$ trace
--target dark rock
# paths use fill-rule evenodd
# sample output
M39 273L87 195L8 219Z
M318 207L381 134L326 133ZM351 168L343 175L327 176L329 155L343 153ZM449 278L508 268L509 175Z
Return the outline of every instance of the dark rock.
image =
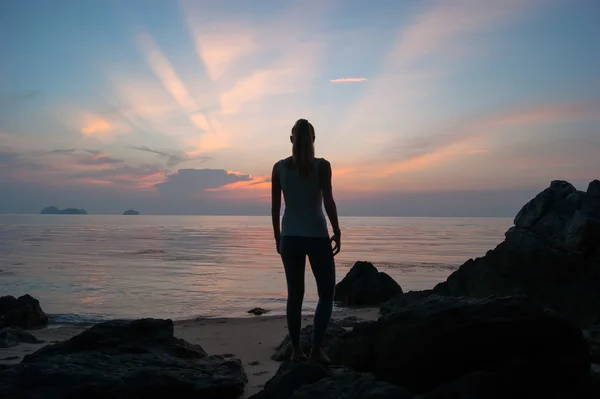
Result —
M433 295L433 290L423 290L421 291L409 291L405 293L397 295L393 297L389 300L381 304L379 314L386 314L394 312L402 309L408 305Z
M0 328L13 326L27 329L32 328L45 326L48 322L48 317L42 310L38 300L29 295L25 295L18 298L11 296L6 296L0 297Z
M544 389L554 392L569 393L575 386L588 384L590 370L587 345L579 329L563 317L525 298L513 297L478 299L443 297L434 295L407 306L402 310L381 317L378 321L359 324L350 332L344 335L332 349L331 357L358 371L373 373L379 378L400 386L405 386L415 393L426 393L440 385L455 381L464 375L475 372L484 372L503 375L509 380L523 380L522 376L527 376L524 382L529 387L538 387L539 397L544 397Z
M364 320L356 316L348 316L341 319L337 320L332 319L332 322L341 327L347 328L349 327L353 327L358 324L364 321Z
M583 335L588 345L589 349L590 357L590 361L597 363L600 363L600 327L595 327L583 331Z
M333 375L333 371L320 365L308 362L303 362L295 364L289 361L285 361L280 366L276 373L265 385L262 391L252 396L251 399L288 399L296 390L305 385L311 384L325 378Z
M367 305L369 306L378 305L388 300L394 296L402 293L402 289L399 284L384 272L379 272L371 263L359 261L355 263L345 277L336 285L334 300L344 305Z
M323 349L327 352L338 342L341 337L345 335L348 331L335 323L330 323L327 329L323 344ZM270 358L277 361L282 361L290 359L292 354L292 347L289 333L277 347L276 346L275 352ZM300 336L301 345L305 353L309 353L311 347L313 335L313 325L309 325L302 328Z
M39 340L34 336L30 333L18 328L9 327L5 327L0 330L0 348L7 348L18 345L18 343L32 343L36 344L45 342L43 340Z
M39 213L44 214L71 214L71 215L75 214L86 215L87 211L83 209L69 208L64 209L60 209L54 206L50 206L45 208Z
M483 298L492 295L526 295L572 318L583 328L600 322L600 224L600 181L591 182L587 192L577 191L569 182L553 181L550 186L525 205L516 216L513 227L506 233L506 240L482 257L469 260L449 276L447 280L434 288L434 292L440 295L463 296Z
M140 212L136 210L130 209L126 211L122 214L125 215L140 215Z
M201 347L173 337L173 324L171 320L142 319L133 321L112 321L99 324L64 342L47 346L24 358L20 364L0 371L0 397L47 398L137 398L146 397L209 398L236 398L242 394L247 380L240 360L216 355L209 357Z
M253 399L387 399L402 399L411 397L410 393L405 389L381 381L377 381L374 376L369 374L352 372L346 369L326 368L320 365L308 362L295 364L284 361L275 375L266 384L262 391L250 398Z
M383 381L378 381L373 375L364 373L336 373L334 376L322 379L315 383L303 386L292 395L289 399L409 399L413 397L411 393L405 388L399 387Z
M42 209L43 210L39 213L44 214L58 214L60 210L60 209L54 206L49 206Z
M256 315L257 316L270 312L270 311L259 307L255 307L247 311L247 313Z

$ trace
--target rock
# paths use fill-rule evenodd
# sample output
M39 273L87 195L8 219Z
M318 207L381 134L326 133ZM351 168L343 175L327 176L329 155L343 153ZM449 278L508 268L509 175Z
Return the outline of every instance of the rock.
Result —
M283 362L275 375L265 385L264 389L250 398L253 399L387 399L408 399L412 396L407 390L381 381L377 381L374 376L369 374L352 372L346 369L326 368L320 365L308 362L294 364L290 362Z
M410 391L405 388L399 387L383 381L378 381L373 375L364 373L339 373L339 374L326 378L320 380L315 383L303 386L296 391L289 399L409 399L413 397Z
M505 240L482 257L469 260L449 276L446 281L437 285L433 291L439 295L462 296L482 298L492 295L526 295L566 315L575 321L583 328L600 323L600 225L600 181L595 180L590 185L587 192L578 191L568 182L556 181L526 204L515 217L514 226L507 231Z
M60 209L54 206L49 206L42 209L43 210L39 213L44 214L58 214L60 210Z
M86 215L87 211L84 209L68 208L64 209L60 209L54 206L50 206L45 208L39 213L44 214L77 214Z
M322 379L334 375L331 370L317 364L307 362L303 362L295 364L289 361L285 361L280 366L276 373L265 385L262 391L252 396L251 399L285 399L290 398L293 393L302 386L314 383Z
M347 274L336 286L334 300L345 305L378 305L388 300L394 296L402 293L402 289L399 284L384 272L379 272L371 263L359 261L355 263Z
M332 322L337 325L341 327L347 328L348 327L353 327L358 324L366 320L363 320L356 316L348 316L341 319L332 319Z
M270 312L270 311L259 307L255 307L247 311L247 313L256 315L257 316Z
M324 339L323 346L325 352L330 352L330 350L339 340L343 336L349 331L335 323L330 322ZM271 357L272 360L279 361L290 360L292 353L292 347L290 338L288 333L279 345L275 348L275 352ZM301 345L306 354L310 353L313 335L313 325L308 325L301 329L300 339Z
M600 363L600 327L595 327L583 331L583 335L589 347L590 359L591 362Z
M5 327L0 330L0 348L7 348L18 345L18 343L43 343L44 341L38 339L30 333L25 331L19 328Z
M124 212L123 211L123 215L140 215L140 212L136 210L130 209L128 210Z
M239 359L222 357L218 355L210 356L200 347L173 336L173 324L171 320L141 319L132 321L111 321L99 324L64 342L47 346L30 355L25 356L21 363L0 371L0 397L52 398L138 398L145 397L204 398L237 398L243 393L247 378Z
M48 322L48 317L42 310L38 300L29 295L24 295L17 299L12 296L6 296L0 297L0 328L14 326L26 329L45 326Z
M381 304L379 312L381 314L386 314L394 312L402 309L408 305L430 296L434 294L432 290L423 290L421 291L409 291L405 293L396 295L389 300Z
M345 365L362 372L372 372L376 377L401 386L405 386L415 393L427 393L440 385L450 383L472 372L484 372L503 375L508 380L519 380L532 389L537 386L538 397L559 392L568 394L575 386L588 384L590 372L587 346L580 330L563 317L526 298L520 297L493 297L482 299L442 297L434 295L407 306L402 310L382 316L378 321L359 324L350 332L344 335L332 349L330 356Z

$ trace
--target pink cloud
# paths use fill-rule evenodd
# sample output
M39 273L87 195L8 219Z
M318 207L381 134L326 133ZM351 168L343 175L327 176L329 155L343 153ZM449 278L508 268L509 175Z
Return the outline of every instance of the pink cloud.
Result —
M330 83L352 83L365 81L368 79L363 77L359 77L357 78L342 78L334 79L330 80Z

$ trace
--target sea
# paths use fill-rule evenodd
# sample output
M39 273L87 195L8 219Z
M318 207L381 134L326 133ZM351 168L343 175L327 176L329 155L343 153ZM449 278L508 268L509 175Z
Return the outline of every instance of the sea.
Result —
M146 317L168 318L176 320L223 317L252 317L246 311L259 306L275 314L284 314L286 299L285 275L274 243L270 217L244 216L4 215L0 215L0 296L30 294L39 300L44 311L50 315L52 325L89 324L111 319L126 319ZM461 218L341 217L340 224L343 232L341 251L336 257L336 277L339 282L356 261L368 261L394 278L405 291L431 288L443 281L466 260L483 255L503 240L505 231L512 225L512 218ZM317 302L316 286L307 262L304 311L313 311Z

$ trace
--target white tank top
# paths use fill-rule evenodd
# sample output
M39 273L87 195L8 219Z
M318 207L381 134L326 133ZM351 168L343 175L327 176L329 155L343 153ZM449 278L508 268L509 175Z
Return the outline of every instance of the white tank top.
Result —
M309 176L300 176L297 170L287 168L283 160L279 161L279 168L280 182L284 196L285 208L282 224L282 235L291 236L316 237L328 237L327 224L323 210L323 205L322 194L319 182L318 166L323 158L315 158L313 164L313 173Z

